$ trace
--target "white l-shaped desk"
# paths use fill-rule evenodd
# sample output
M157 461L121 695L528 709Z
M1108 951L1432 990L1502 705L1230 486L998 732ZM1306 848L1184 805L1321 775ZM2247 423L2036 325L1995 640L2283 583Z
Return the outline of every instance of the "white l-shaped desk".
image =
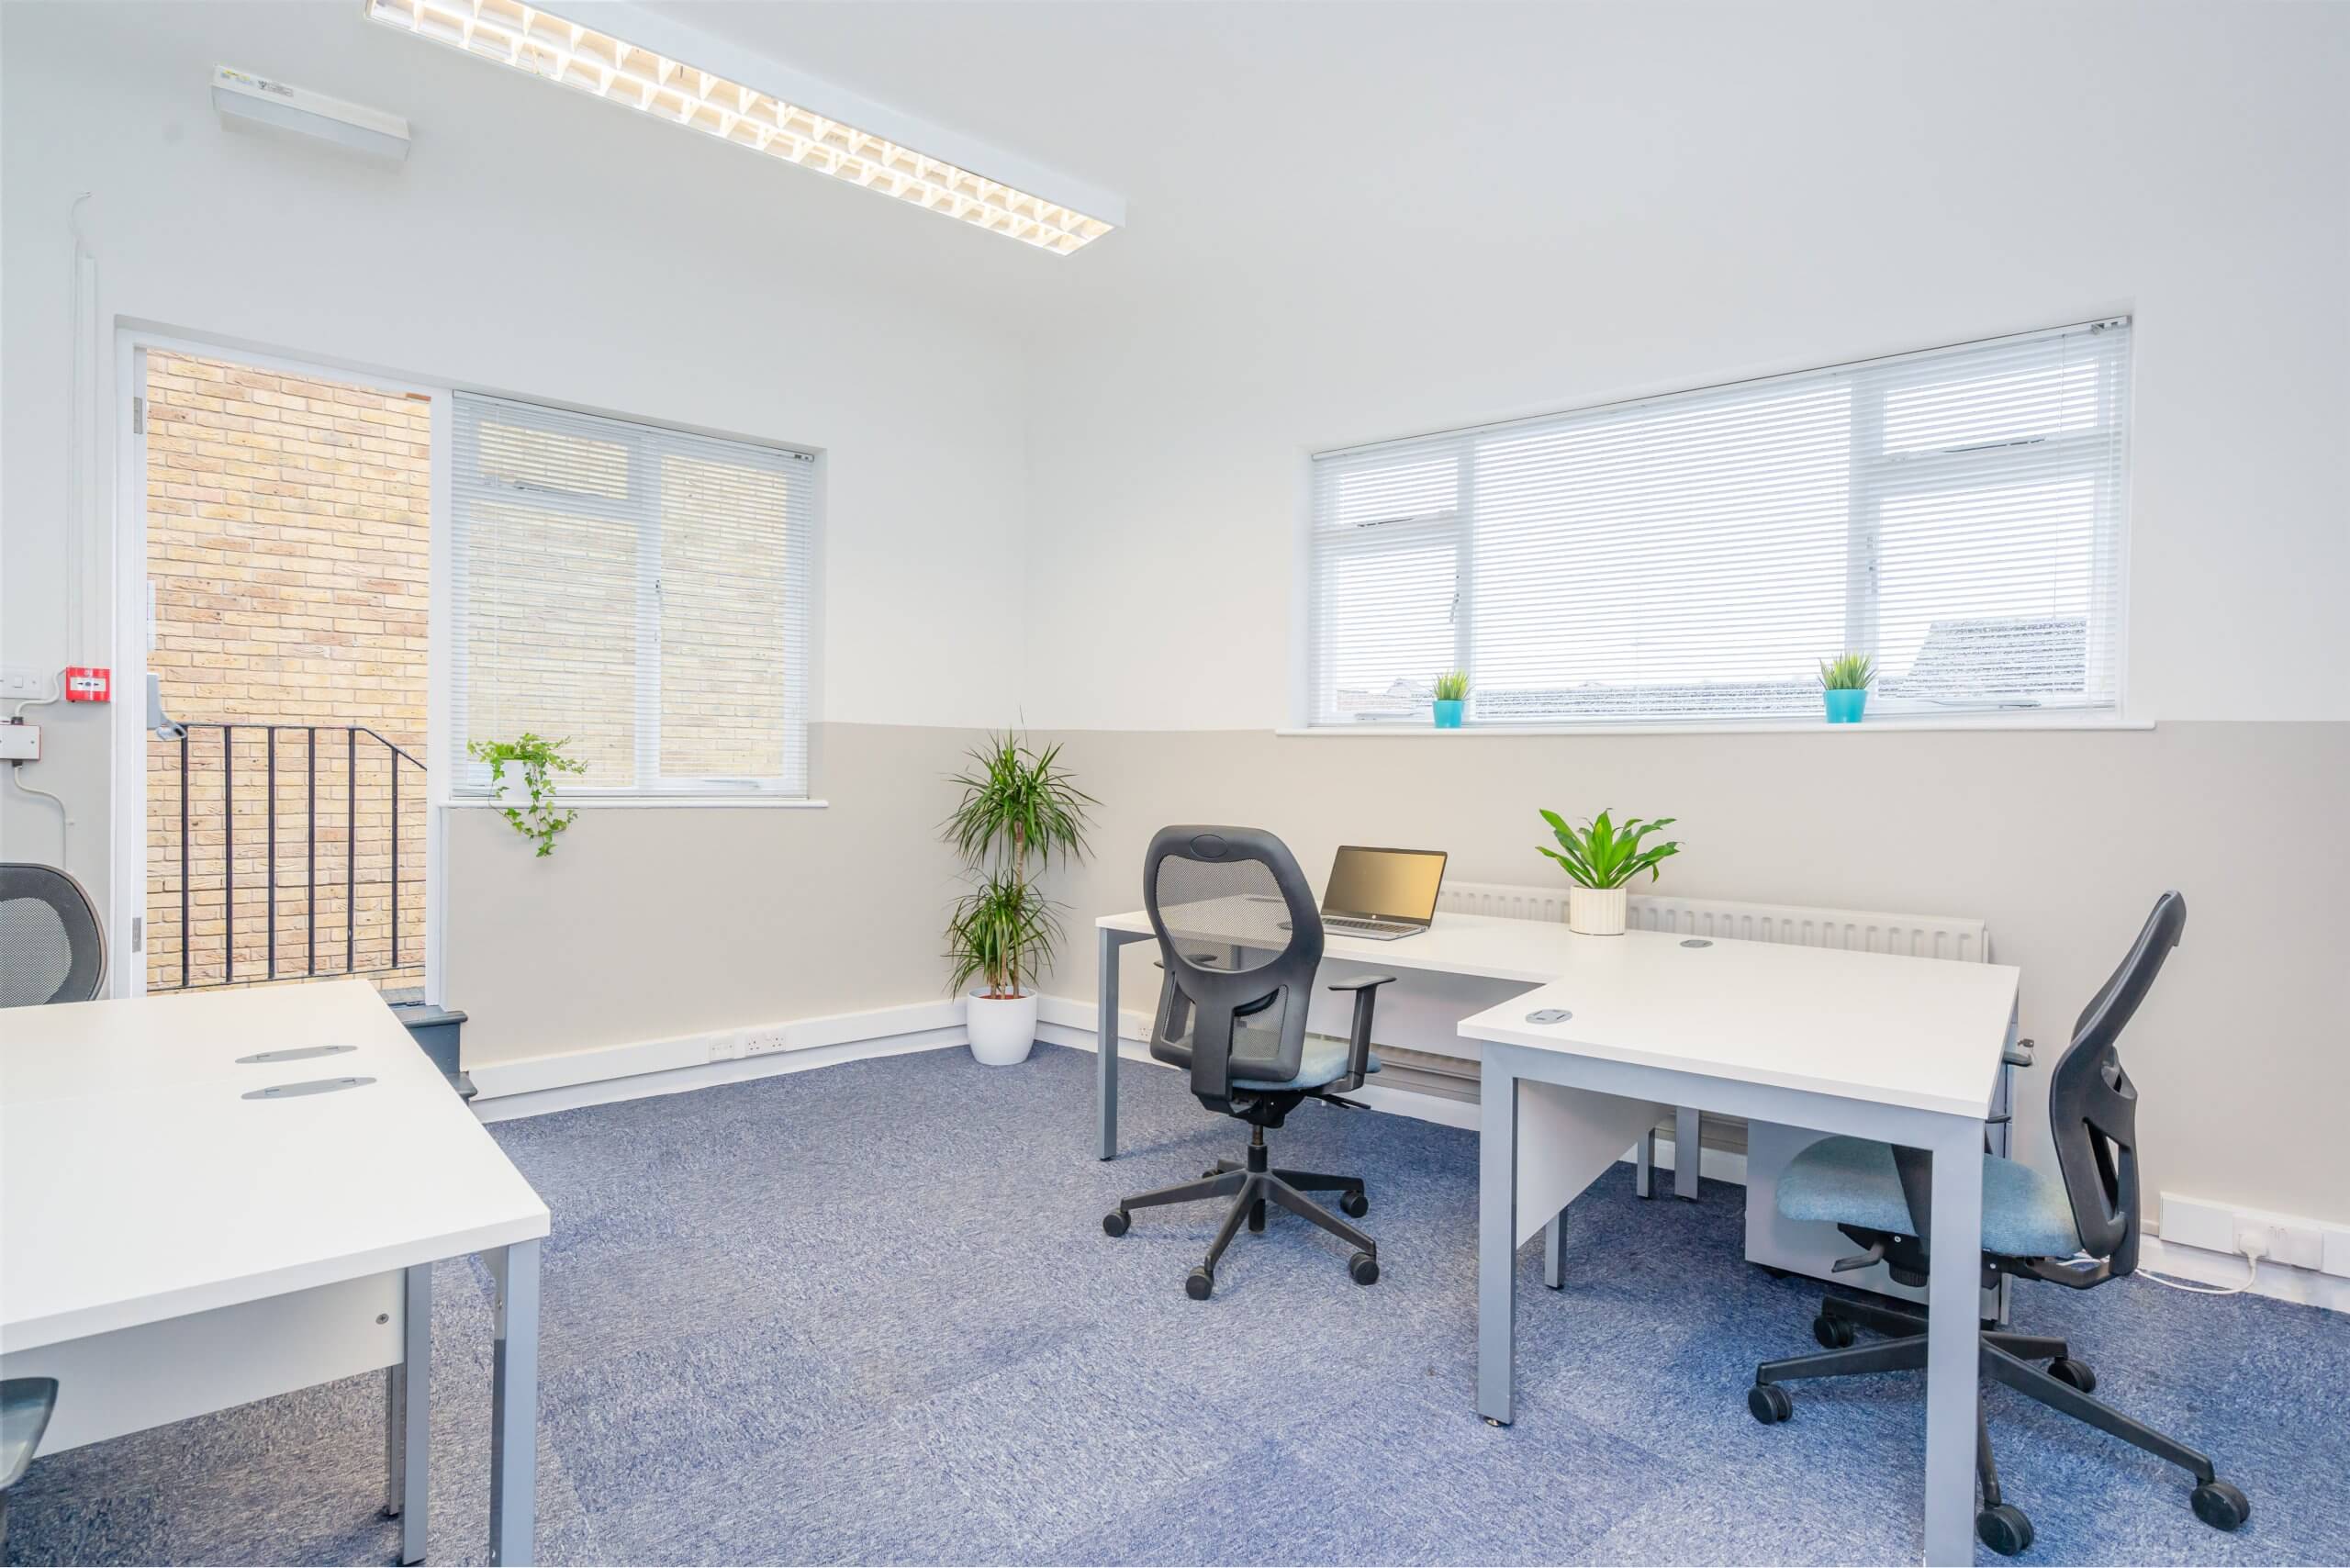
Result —
M1539 1228L1550 1230L1546 1278L1558 1285L1565 1204L1674 1105L1924 1148L1935 1155L1923 1557L1930 1563L1972 1563L1982 1144L2015 1025L2019 975L2014 968L1743 942L1704 943L1651 932L1583 938L1554 924L1445 914L1423 935L1388 944L1327 935L1326 960L1526 983L1536 988L1460 1022L1459 1035L1480 1047L1479 1412L1498 1425L1512 1420L1516 1249ZM1102 1159L1115 1157L1119 948L1153 934L1147 914L1136 911L1098 922L1101 999L1097 1066Z
M365 980L347 980L9 1010L0 1019L0 1372L57 1377L61 1392L42 1448L50 1452L379 1368L388 1368L386 1512L401 1517L400 1562L424 1557L432 1263L477 1251L489 1260L496 1281L489 1561L512 1565L534 1560L538 1254L550 1212Z

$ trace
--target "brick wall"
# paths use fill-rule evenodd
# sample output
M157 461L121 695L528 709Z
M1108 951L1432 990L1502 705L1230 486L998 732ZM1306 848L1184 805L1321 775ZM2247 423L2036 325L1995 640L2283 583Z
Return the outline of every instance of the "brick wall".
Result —
M226 978L232 925L236 980L266 975L273 882L279 975L385 969L393 962L391 749L345 727L363 724L424 762L428 680L430 417L426 402L348 384L152 353L148 361L148 571L154 597L155 644L150 659L173 718L240 725L229 743L219 729L196 728L185 746L149 740L148 977L156 989L182 983L182 785L187 807L188 979L198 986ZM411 986L421 978L427 796L422 768L398 762L399 968L381 983ZM276 849L269 848L269 725L276 724Z

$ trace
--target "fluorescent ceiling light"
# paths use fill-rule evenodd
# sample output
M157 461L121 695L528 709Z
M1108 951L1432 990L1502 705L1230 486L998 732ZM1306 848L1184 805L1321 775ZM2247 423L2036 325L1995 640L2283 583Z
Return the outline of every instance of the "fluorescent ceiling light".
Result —
M524 71L1058 253L1068 254L1110 230L1111 224L603 33L512 0L367 0L368 16L381 22Z

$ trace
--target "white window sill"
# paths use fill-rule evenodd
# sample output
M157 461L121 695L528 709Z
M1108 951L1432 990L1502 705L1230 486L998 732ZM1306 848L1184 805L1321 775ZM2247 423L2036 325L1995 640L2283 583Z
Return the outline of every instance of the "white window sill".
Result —
M560 809L733 809L809 810L828 808L828 801L747 793L721 795L638 794L606 796L557 796L554 803ZM503 809L504 802L487 796L460 796L444 799L440 805L467 809Z
M1497 736L1567 736L1584 737L1743 734L1993 732L2152 731L2154 721L2125 719L2110 713L2016 713L1871 716L1857 723L1829 723L1822 720L1781 720L1555 724L1470 723L1454 730L1439 730L1427 721L1276 728L1275 735L1286 737L1371 736L1397 737Z

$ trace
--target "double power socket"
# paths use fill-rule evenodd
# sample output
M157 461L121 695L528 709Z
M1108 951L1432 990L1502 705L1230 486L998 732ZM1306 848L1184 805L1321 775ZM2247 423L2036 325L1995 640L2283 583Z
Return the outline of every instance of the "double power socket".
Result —
M778 1053L788 1048L787 1030L781 1025L769 1025L722 1033L710 1037L708 1059L712 1062L740 1059Z

